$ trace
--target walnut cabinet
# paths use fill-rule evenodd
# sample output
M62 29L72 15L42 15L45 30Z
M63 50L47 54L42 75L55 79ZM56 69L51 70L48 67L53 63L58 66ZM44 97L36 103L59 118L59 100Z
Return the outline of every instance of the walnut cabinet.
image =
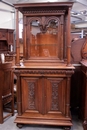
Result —
M74 68L70 62L70 49L71 45L70 44L70 11L73 3L71 2L61 2L53 3L55 2L51 3L30 3L14 4L14 5L16 9L16 39L16 49L17 57L16 61L16 65L14 68L14 72L17 76L17 98L18 114L15 120L15 122L19 127L23 124L35 124L50 125L54 125L64 127L69 130L72 125L71 117L70 112L70 82L71 76L74 72ZM20 66L20 58L19 37L18 22L19 14L19 10L23 15L23 59L22 66Z

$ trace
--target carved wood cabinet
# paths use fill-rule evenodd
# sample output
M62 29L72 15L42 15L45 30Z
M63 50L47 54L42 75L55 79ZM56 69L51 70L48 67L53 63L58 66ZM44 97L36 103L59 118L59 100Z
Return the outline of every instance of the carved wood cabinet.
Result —
M70 61L70 46L71 48L70 41L70 11L73 3L71 2L60 2L56 3L28 3L16 4L14 5L16 9L16 20L17 18L16 27L16 31L17 59L16 63L17 63L14 69L14 72L17 76L17 98L18 114L15 120L15 122L19 126L22 124L33 124L54 125L61 126L67 128L65 129L69 129L72 125L71 117L70 112L70 82L71 76L74 72L74 67L71 65ZM20 57L19 53L20 53L19 43L18 16L20 10L23 15L23 61L22 66L19 66L20 62L19 57Z

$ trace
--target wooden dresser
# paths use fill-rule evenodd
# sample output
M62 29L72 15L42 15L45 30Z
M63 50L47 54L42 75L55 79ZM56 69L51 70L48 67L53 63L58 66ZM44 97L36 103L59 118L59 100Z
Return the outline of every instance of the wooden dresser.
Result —
M24 124L31 124L54 125L63 127L67 130L71 130L70 129L72 125L72 121L70 111L70 84L71 76L74 72L74 68L71 64L70 61L70 27L71 29L70 22L70 13L73 2L61 2L55 3L51 2L53 3L30 3L14 4L14 5L16 9L16 32L17 58L16 65L14 68L14 73L16 74L17 78L17 98L18 114L15 120L15 124L16 122L19 128L20 127ZM23 62L21 67L20 65L20 58L19 37L18 22L19 10L23 15Z

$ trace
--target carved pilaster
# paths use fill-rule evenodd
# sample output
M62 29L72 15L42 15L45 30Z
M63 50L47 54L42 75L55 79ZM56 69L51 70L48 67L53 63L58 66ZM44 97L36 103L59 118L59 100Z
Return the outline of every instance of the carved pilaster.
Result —
M22 102L21 91L20 78L20 74L17 74L17 87L18 85L17 94L17 107L18 115L21 115L22 113Z
M19 65L20 63L20 58L19 60L20 55L19 57L20 53L19 55L20 50L19 39L19 12L17 8L16 11L16 50L17 54L16 61L16 65Z
M69 117L69 113L70 105L70 99L69 101L70 97L70 77L67 77L67 84L66 97L66 117Z

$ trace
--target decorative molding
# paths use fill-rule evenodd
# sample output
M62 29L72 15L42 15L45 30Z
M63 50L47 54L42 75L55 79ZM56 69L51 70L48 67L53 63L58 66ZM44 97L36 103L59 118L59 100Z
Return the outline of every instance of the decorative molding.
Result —
M66 74L70 75L74 73L74 70L61 70L63 69L59 70L38 70L32 69L34 70L29 69L31 70L27 69L22 69L24 70L14 70L14 73L17 74L43 74L41 75L46 74Z
M43 8L45 9L41 8L42 9L36 9L32 8L34 9L29 9L25 11L23 11L23 14L29 14L27 15L32 14L32 15L35 14L42 14L47 13L45 14L50 13L59 14L57 13L61 14L64 14L65 12L65 10L59 10L55 8L51 8L50 10L46 8L47 9Z

